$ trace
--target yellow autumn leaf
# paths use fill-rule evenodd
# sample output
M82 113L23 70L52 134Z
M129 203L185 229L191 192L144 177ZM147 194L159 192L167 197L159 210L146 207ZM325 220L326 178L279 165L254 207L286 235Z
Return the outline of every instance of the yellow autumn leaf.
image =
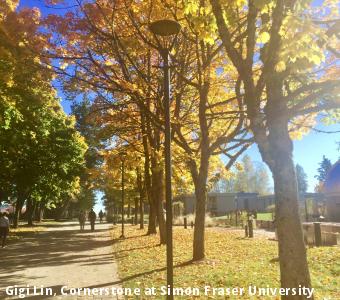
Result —
M268 42L270 38L270 36L268 32L264 31L265 32L261 32L258 37L258 42L264 44Z
M286 70L286 65L284 61L280 61L276 64L275 69L275 71L278 72L282 72Z

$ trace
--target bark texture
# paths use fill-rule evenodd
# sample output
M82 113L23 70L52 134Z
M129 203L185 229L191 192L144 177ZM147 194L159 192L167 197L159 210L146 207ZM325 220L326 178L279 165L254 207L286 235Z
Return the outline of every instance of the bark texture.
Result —
M152 173L152 197L156 207L157 221L158 221L160 237L160 244L166 244L166 226L165 221L163 204L164 196L164 184L163 186L164 176L163 171L160 167L159 165L153 164Z

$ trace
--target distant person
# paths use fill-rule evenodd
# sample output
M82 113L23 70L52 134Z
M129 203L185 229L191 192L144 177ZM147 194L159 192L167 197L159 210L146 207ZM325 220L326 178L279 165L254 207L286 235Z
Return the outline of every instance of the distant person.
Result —
M86 216L84 211L82 210L81 210L78 217L79 222L80 226L80 230L84 230L85 226Z
M256 221L257 217L257 210L255 210L257 209L253 210L253 216Z
M2 241L2 248L4 248L6 244L6 239L9 232L9 220L7 216L7 213L3 212L5 213L0 213L0 237Z
M91 226L91 231L94 231L96 216L96 214L92 208L91 211L89 213L88 218L90 222Z
M103 211L101 210L100 209L99 215L100 223L102 223L104 215Z

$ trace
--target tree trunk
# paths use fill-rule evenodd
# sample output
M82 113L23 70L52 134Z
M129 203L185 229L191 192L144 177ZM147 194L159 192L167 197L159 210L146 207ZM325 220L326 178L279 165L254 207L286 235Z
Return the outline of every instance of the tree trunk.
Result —
M154 234L158 233L157 232L156 227L156 207L154 201L153 203L153 199L150 199L149 204L149 217L148 228L147 235Z
M118 210L115 203L112 205L114 205L113 208L113 224L116 225L118 218Z
M195 217L194 239L193 244L193 261L202 260L205 256L205 217L206 209L207 189L206 185L207 185L208 172L210 155L210 149L209 130L207 122L206 109L206 105L208 101L209 83L207 80L200 90L199 115L199 121L201 132L201 142L200 161L199 172L194 160L189 163L195 187L196 204Z
M140 197L139 211L140 217L139 221L140 223L140 229L144 229L144 204L143 197Z
M19 220L21 212L24 202L24 196L18 194L18 198L17 198L15 210L14 214L13 225L14 228L18 228Z
M300 285L306 287L311 288L311 283L307 260L306 249L303 237L303 232L300 219L299 210L297 180L296 178L295 167L292 156L293 149L293 145L289 135L286 122L277 118L275 122L269 123L270 133L269 137L270 145L270 153L271 161L267 162L273 174L276 203L276 219L278 238L280 267L281 283L281 288L298 288ZM282 296L283 299L305 299L305 296L290 296Z
M138 208L139 200L137 196L135 199L134 215L134 225L137 225L138 223Z
M300 219L297 192L296 179L290 175L294 173L294 163L290 156L285 158L280 157L275 160L276 167L273 173L275 185L276 205L276 220L278 237L281 281L281 287L286 288L292 288L302 286L307 287L311 287L310 277L307 260L306 251ZM305 299L301 296L291 296L284 299Z
M159 226L160 240L160 244L166 244L166 226L164 214L163 201L164 197L164 193L163 178L164 180L163 170L159 168L159 166L155 167L153 167L152 172L152 196L153 200L156 205L156 210L157 218Z
M141 120L142 140L145 159L144 164L144 169L145 189L149 204L149 218L147 235L154 234L158 233L157 232L156 227L156 211L154 203L152 197L151 185L150 166L150 157L148 139L148 134L147 129L146 118L142 112L141 113Z
M35 212L35 219L37 222L41 222L43 218L43 216L45 205L42 201L41 204L40 202L38 206L37 204L37 208Z
M18 228L19 219L20 217L20 213L22 206L21 207L18 200L16 203L13 219L13 226L14 228Z
M196 207L195 212L194 240L193 241L193 261L202 260L205 256L205 222L206 204L207 194L206 185L206 181L204 178L200 178L195 184Z
M27 200L26 214L27 218L27 225L29 226L33 226L33 217L35 209L35 202L31 198L30 196Z
M262 147L264 152L263 159L268 158L266 162L270 168L273 174L276 204L275 206L276 214L276 221L278 237L281 283L281 288L298 288L300 285L307 288L311 288L311 283L307 260L306 249L304 242L302 226L300 221L297 182L294 162L293 161L293 144L288 132L287 103L283 100L282 87L283 84L279 77L271 76L267 83L267 89L268 101L266 109L267 119L267 125L269 130L268 141L269 147ZM289 295L281 297L284 299L307 299L303 295L297 296Z
M137 168L137 183L139 194L139 210L140 220L139 218L140 229L144 229L144 207L145 189L145 185L143 185L142 176L140 170L140 168ZM138 224L137 221L137 217L136 220L136 224ZM138 207L138 202L137 205Z

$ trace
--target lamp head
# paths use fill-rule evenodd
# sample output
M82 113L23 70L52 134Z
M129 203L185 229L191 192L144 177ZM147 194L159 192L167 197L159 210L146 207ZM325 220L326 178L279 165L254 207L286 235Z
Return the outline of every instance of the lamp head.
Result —
M169 36L176 35L180 32L181 26L179 23L173 20L163 19L164 20L159 20L151 23L149 26L150 31L155 35L164 37Z

